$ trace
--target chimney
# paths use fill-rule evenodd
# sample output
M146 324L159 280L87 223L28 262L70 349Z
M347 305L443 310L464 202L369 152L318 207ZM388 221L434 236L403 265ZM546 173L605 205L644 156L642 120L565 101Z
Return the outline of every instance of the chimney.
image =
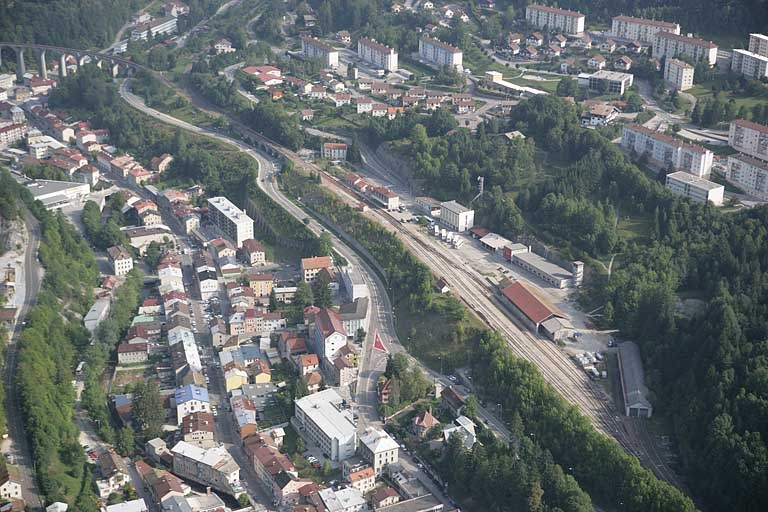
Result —
M210 496L212 493L211 487L209 486L207 486L206 489L206 495Z

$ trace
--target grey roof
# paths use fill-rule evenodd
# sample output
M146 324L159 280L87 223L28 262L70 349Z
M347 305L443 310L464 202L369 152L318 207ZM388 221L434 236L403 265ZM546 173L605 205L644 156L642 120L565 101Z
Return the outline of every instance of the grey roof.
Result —
M184 497L180 496L172 496L162 502L163 512L193 512L193 510Z
M565 279L569 279L573 277L573 274L567 270L549 261L545 258L533 252L514 254L514 258L518 259L530 265L543 273L556 278Z
M469 209L455 201L450 201L441 203L441 207L456 214L464 213L470 211Z
M640 350L637 344L633 342L624 342L619 345L618 352L618 361L625 407L642 407L650 410L652 406L647 398L648 390L644 382L644 375Z
M349 320L364 319L367 314L369 300L368 297L359 297L352 302L340 306L339 311L339 315L342 321Z
M547 332L554 333L561 329L573 329L573 325L568 319L557 317L552 317L541 324Z

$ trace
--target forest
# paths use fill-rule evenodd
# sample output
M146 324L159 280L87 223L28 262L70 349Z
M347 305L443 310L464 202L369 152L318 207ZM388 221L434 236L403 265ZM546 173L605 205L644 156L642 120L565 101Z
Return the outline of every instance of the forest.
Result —
M132 13L144 4L139 0L1 0L0 5L0 41L25 42L75 48L102 48L111 44L116 33L130 18Z

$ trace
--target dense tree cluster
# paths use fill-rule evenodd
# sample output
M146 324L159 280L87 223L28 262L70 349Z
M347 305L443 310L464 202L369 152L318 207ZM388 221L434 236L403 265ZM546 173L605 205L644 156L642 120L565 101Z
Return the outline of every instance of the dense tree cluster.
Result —
M26 42L74 48L102 48L112 43L112 38L136 10L143 4L137 0L39 0L0 1L0 40L5 41Z
M380 406L385 417L399 410L404 406L426 397L433 388L433 384L418 367L411 367L406 353L398 353L389 356L384 377L391 380L389 404Z
M125 202L122 196L118 194L113 197L105 208L105 215L100 212L98 206L95 202L88 200L84 206L82 214L82 221L86 235L95 247L104 250L112 246L121 245L125 244L127 240L124 234L119 227L124 224L122 213L118 205Z

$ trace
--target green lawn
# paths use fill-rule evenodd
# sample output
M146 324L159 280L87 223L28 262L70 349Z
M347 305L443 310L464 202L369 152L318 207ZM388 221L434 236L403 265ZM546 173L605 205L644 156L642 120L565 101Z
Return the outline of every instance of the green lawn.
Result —
M560 79L550 78L550 75L542 75L545 80L531 80L520 77L506 79L510 82L514 84L533 88L545 91L551 94L555 94ZM530 74L535 74L535 72L531 72Z
M651 222L649 218L633 217L627 217L619 220L617 228L619 234L628 241L640 241L646 239L650 236L651 228Z
M686 93L692 94L698 99L710 99L713 95L712 87L721 91L723 96L726 101L733 99L738 109L743 106L750 108L757 104L768 102L768 88L765 88L761 94L754 96L744 96L736 94L730 91L722 91L723 84L727 81L732 82L738 78L736 76L722 74L724 75L717 75L713 80L701 83L686 91Z

